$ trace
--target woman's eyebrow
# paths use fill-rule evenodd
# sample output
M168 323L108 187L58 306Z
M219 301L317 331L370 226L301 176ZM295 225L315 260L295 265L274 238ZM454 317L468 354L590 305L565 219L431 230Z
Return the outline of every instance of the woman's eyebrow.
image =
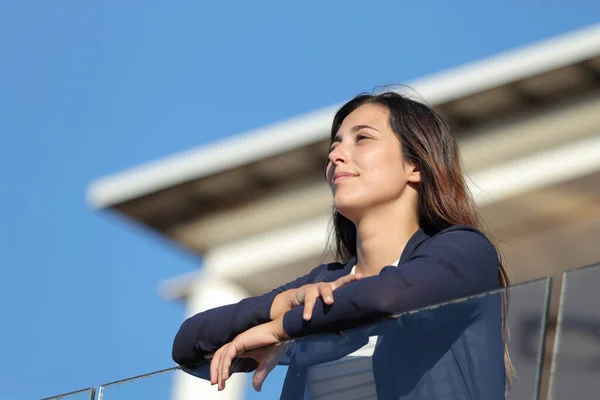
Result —
M359 125L357 125L353 126L350 130L352 133L356 133L361 130L364 129L370 129L379 132L377 129L369 125L363 124ZM338 132L331 142L331 146L332 144L341 142L342 140Z
M351 128L351 132L355 133L356 132L363 129L369 129L374 130L378 132L378 130L370 125L362 124L363 125L358 125L354 126Z

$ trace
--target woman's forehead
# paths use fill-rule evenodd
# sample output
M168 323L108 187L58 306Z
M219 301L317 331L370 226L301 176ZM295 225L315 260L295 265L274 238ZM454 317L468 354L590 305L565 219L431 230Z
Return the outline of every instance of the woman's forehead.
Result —
M331 139L347 134L355 133L361 127L369 127L374 128L379 131L382 131L389 127L389 111L383 106L372 104L365 104L348 114L341 123L337 131L332 132Z
M389 117L389 111L383 106L375 104L366 104L359 107L348 115L341 124L340 129L349 129L356 125L368 125L377 128L382 128L388 125Z

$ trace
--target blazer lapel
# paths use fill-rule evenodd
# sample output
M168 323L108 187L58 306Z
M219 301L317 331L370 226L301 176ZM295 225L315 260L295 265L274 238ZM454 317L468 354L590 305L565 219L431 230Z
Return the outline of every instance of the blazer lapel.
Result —
M398 266L408 261L413 254L416 250L425 240L430 237L424 232L422 228L419 228L411 237L407 243L401 255L400 262L399 260Z

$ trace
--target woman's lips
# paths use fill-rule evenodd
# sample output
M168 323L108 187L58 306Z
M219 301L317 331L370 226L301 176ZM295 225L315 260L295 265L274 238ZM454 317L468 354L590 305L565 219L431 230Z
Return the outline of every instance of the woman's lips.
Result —
M356 177L356 175L350 174L340 174L340 175L335 177L333 181L333 183L334 185L338 183L343 180Z

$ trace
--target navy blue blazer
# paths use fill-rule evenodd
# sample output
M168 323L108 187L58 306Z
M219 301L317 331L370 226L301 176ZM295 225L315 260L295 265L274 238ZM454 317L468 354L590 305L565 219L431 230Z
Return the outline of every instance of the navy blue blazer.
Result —
M492 290L499 288L498 254L492 244L483 233L470 226L457 225L430 236L420 228L408 241L397 267L385 266L378 275L361 279L335 291L333 305L326 305L321 299L317 300L311 321L304 321L302 307L293 308L284 315L284 329L291 338L312 337L298 341L282 362L290 365L281 398L303 399L307 368L319 362L336 359L361 347L374 332L379 336L373 356L373 369L379 399L504 399L506 381L503 357L502 326L499 295L484 296L390 319L374 324L373 322L393 315ZM271 304L277 294L310 283L335 280L349 273L356 261L353 257L347 264L333 263L320 265L308 274L263 295L245 299L237 303L205 311L188 318L179 329L173 344L173 359L187 372L208 380L208 368L203 368L205 354L213 353L240 333L256 325L269 322ZM258 366L253 359L235 359L232 368L233 372L251 372ZM347 332L344 336L323 334L341 331Z

